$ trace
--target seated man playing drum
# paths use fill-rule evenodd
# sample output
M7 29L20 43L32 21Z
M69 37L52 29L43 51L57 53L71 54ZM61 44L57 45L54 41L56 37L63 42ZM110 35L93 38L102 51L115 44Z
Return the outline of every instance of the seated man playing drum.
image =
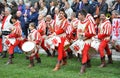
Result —
M34 56L36 58L37 62L37 63L41 63L41 59L40 59L38 51L39 51L39 44L41 39L41 35L40 34L35 28L35 24L34 23L30 23L29 26L30 32L28 36L28 41L30 41L34 43L35 45L31 52L29 56L30 61L30 65L27 67L33 67L34 65Z

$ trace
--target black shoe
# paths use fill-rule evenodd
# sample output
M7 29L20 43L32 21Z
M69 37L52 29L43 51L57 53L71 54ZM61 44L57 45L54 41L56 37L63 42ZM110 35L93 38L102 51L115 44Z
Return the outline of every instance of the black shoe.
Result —
M11 57L14 58L14 54L12 54Z
M6 55L7 51L4 51L2 57L2 58L6 58Z
M48 57L51 56L52 56L49 50L46 51Z
M4 54L0 57L5 58L6 58L6 55Z
M37 63L41 63L41 59L40 58L36 58L37 62Z
M2 53L0 53L0 56L2 56Z
M25 56L26 60L29 60L29 56Z

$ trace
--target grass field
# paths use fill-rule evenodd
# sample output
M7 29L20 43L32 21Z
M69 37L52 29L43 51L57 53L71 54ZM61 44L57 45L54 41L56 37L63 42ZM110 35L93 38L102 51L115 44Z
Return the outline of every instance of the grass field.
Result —
M120 61L114 61L114 64L110 65L106 65L108 66L104 68L99 68L98 65L100 64L100 60L98 59L92 59L92 66L91 68L87 68L87 72L85 74L81 75L79 73L80 68L81 64L82 63L78 62L76 58L70 59L68 59L68 65L61 67L60 71L54 72L52 70L54 67L55 66L57 57L51 58L53 57L46 57L46 55L41 55L42 63L43 64L36 64L35 62L35 67L31 68L29 68L27 67L29 63L29 60L26 60L24 55L22 54L15 54L15 58L13 60L14 64L10 65L5 65L5 63L6 63L8 59L7 58L3 59L0 58L0 78L120 78Z

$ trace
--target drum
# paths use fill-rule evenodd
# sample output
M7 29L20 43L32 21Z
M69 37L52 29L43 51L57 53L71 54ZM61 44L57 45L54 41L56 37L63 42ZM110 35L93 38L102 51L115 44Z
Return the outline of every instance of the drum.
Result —
M78 52L80 54L82 54L82 51L84 47L84 43L85 44L83 40L78 40L74 42L70 47L70 48L77 57Z
M24 54L30 55L35 48L35 46L36 46L34 42L30 41L27 41L23 43L22 48L22 50L26 53Z
M54 36L45 40L45 46L49 49L55 49L56 46L57 48L60 42L61 44L61 40L60 37L56 36Z
M61 43L61 41L60 37L56 36L54 36L45 40L45 45L49 50L53 49L54 51L55 47L58 47L59 43ZM66 50L70 45L69 41L67 40L65 40L64 45L64 49Z

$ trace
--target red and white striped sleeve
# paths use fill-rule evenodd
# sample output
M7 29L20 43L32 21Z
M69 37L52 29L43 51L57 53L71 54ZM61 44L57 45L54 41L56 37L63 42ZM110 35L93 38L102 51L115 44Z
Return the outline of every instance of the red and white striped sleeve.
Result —
M39 23L38 27L37 31L38 29L38 31L41 35L45 35L46 28L46 24L45 21L41 21L43 22Z
M39 43L41 39L41 36L39 32L37 30L34 35L36 44L40 44Z
M14 24L13 31L12 30L11 34L8 35L9 38L15 38L22 37L22 31L21 26L19 21L18 21Z
M68 20L66 18L59 27L60 28L56 31L55 32L57 35L61 34L65 32L67 27L69 24Z
M103 27L101 31L100 29L100 32L102 31L103 32L98 34L98 38L100 39L104 39L103 38L111 35L112 31L112 27L110 22L108 21L107 20Z
M90 21L88 24L88 28L85 32L85 37L86 37L90 38L96 34L95 27Z

